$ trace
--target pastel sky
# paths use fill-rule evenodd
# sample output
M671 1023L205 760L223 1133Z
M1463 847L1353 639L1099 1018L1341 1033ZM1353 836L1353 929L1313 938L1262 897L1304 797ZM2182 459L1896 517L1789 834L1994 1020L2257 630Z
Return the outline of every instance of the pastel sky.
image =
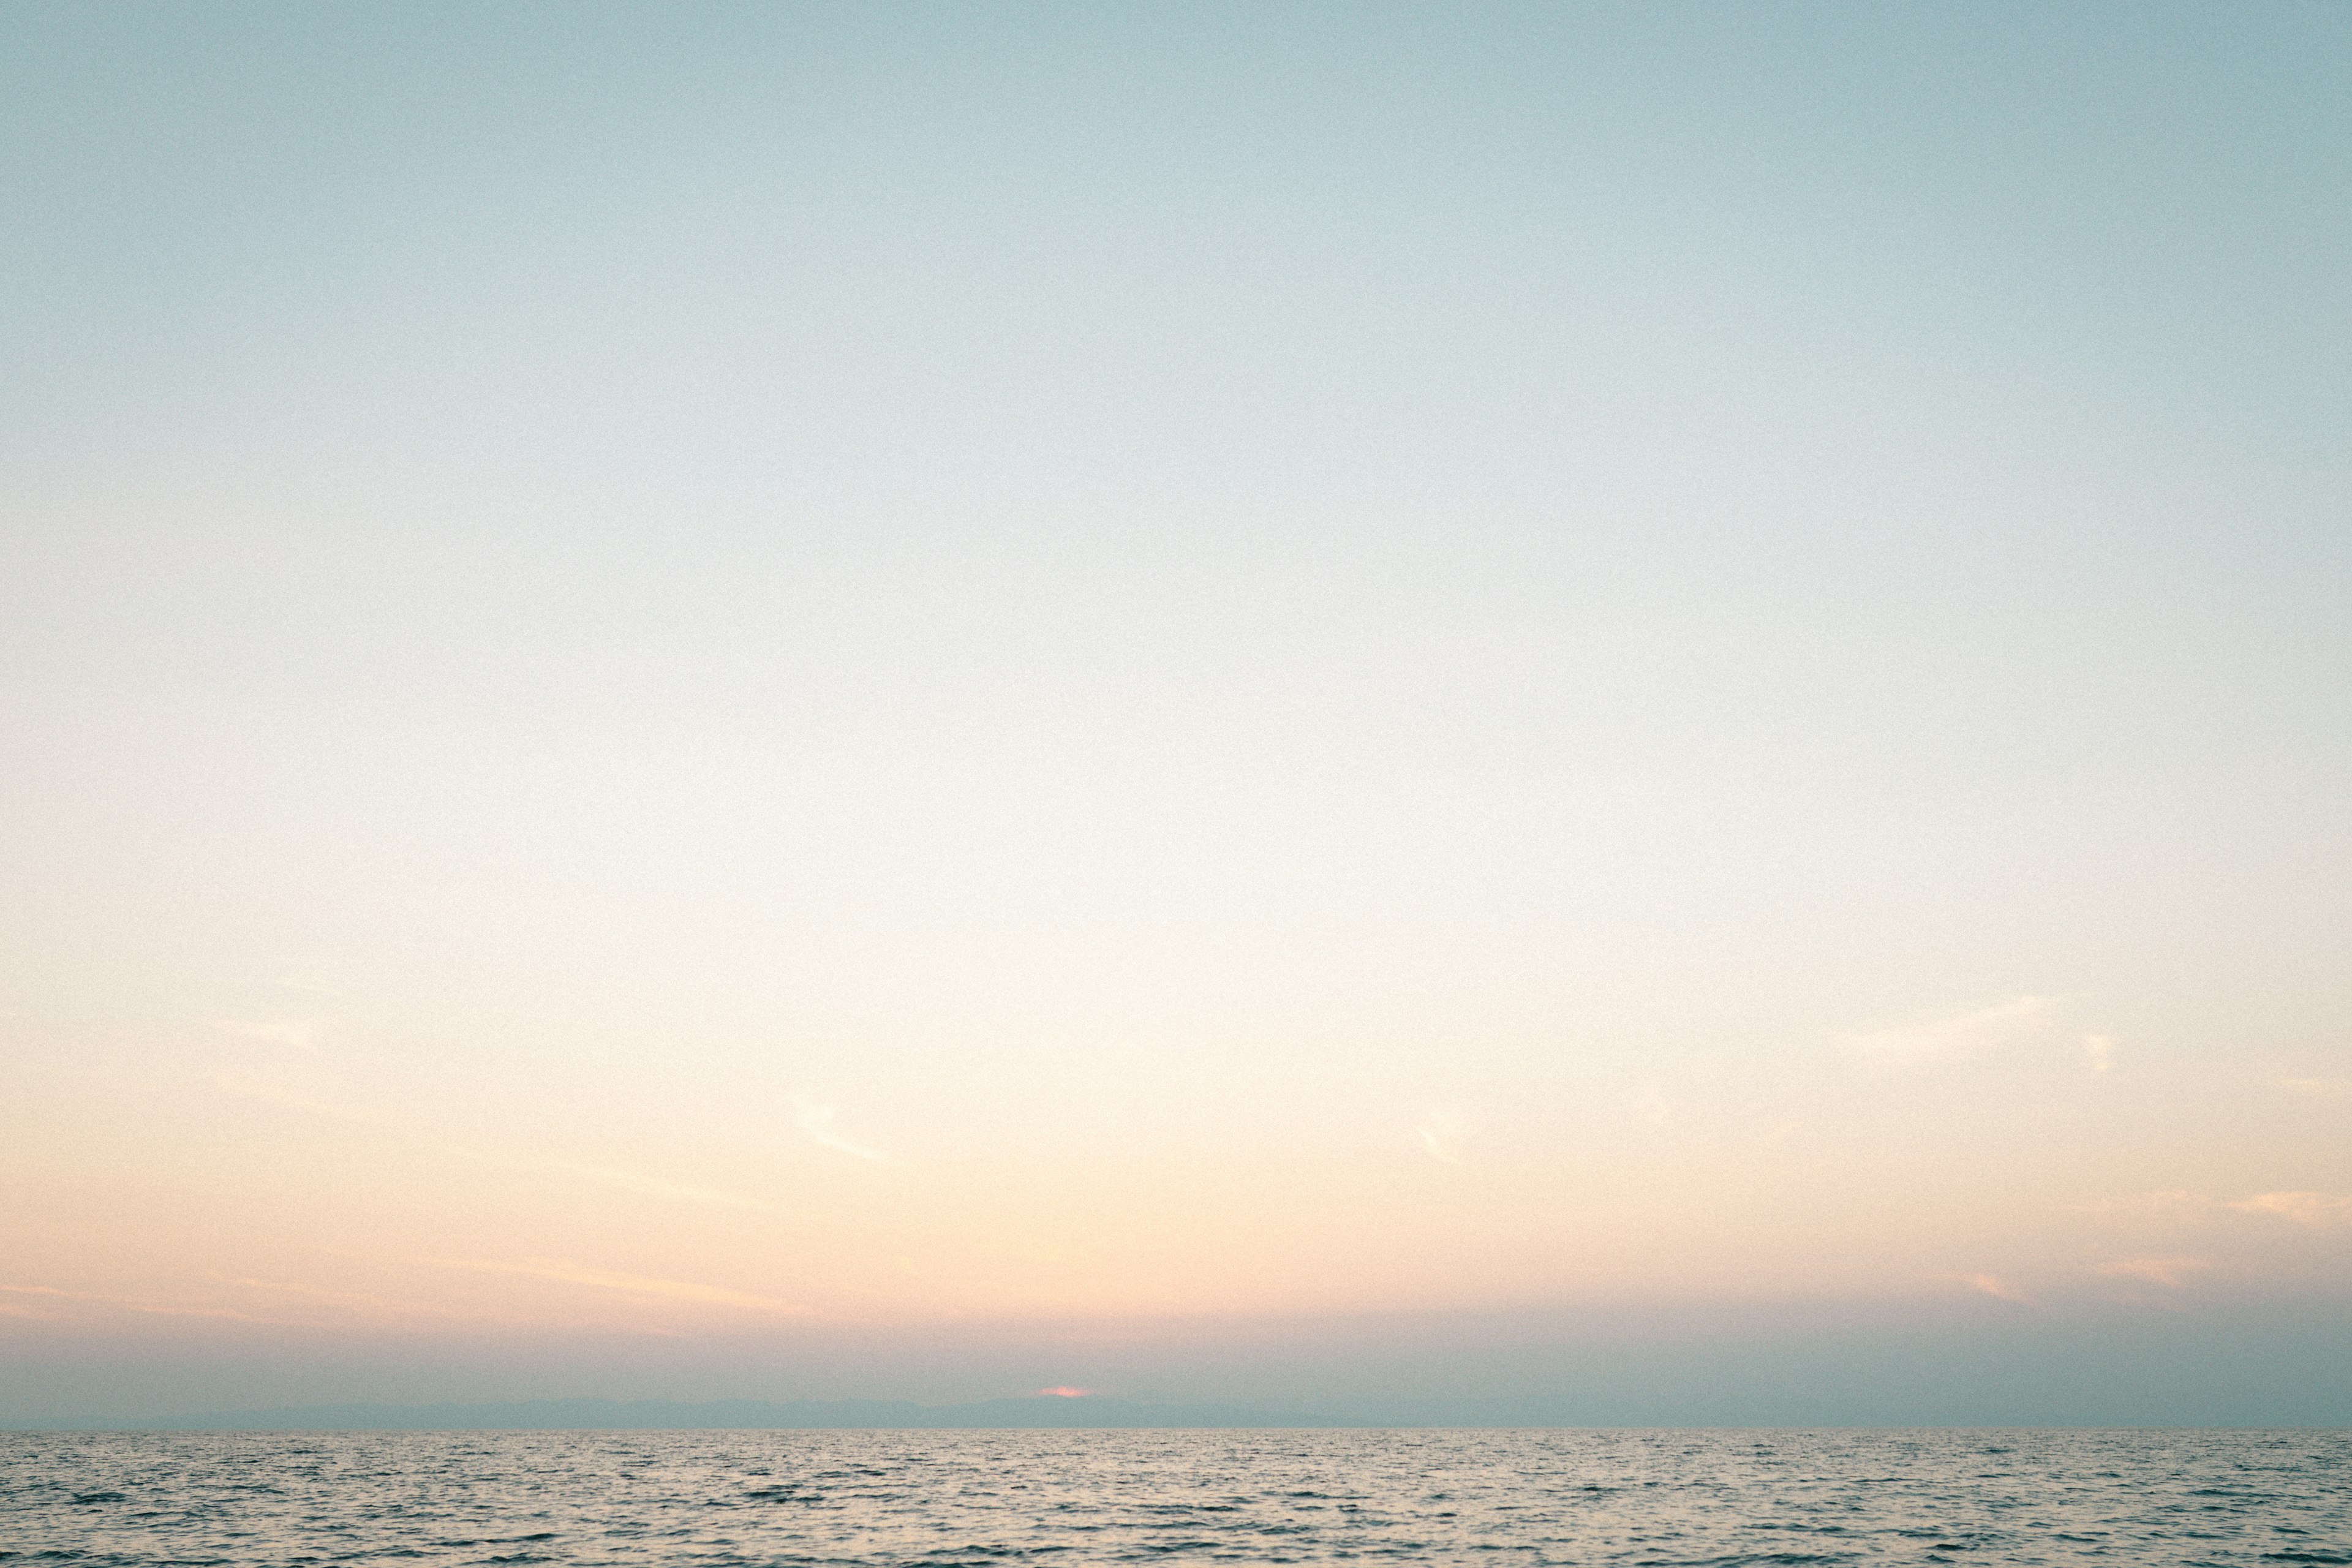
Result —
M980 1398L1065 1385L1427 1419L2352 1419L2352 12L2340 5L24 5L0 20L0 1423L345 1399L557 1395Z

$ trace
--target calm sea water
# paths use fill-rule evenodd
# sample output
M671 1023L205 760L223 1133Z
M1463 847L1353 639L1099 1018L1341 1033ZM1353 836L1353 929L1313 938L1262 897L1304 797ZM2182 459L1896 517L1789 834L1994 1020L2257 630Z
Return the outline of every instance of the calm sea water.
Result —
M2352 1431L1412 1431L0 1434L0 1563L238 1565L388 1562L617 1564L915 1564L1398 1561L1419 1563L2352 1563Z

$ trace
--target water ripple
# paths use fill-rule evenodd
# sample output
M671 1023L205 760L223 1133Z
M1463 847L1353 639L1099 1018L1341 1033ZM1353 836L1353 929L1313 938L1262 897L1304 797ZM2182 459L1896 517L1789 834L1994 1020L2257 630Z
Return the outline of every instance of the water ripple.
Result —
M344 1434L0 1434L0 1563L271 1568L334 1563L563 1564L749 1568L1149 1563L1642 1563L1653 1568L1856 1563L2352 1564L2352 1435L2342 1431L1889 1432L1625 1431L377 1433Z

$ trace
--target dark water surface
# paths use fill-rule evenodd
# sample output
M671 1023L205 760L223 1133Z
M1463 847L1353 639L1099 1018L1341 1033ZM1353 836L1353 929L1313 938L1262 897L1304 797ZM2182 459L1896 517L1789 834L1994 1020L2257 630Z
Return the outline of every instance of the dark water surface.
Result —
M1113 1430L242 1434L0 1434L0 1563L268 1564L364 1563L648 1564L915 1564L1397 1561L1420 1563L2352 1563L2352 1431L1182 1431Z

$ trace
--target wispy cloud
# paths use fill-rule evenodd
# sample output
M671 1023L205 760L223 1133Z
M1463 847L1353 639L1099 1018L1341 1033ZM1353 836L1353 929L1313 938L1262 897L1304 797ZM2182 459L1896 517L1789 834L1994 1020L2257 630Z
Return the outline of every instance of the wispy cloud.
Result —
M1439 1108L1429 1112L1415 1128L1416 1136L1424 1152L1432 1158L1444 1163L1462 1164L1460 1143L1463 1131L1462 1118L1451 1109Z
M835 1130L836 1109L796 1098L793 1102L798 1127L811 1139L824 1147L866 1161L887 1163L891 1157L884 1152L856 1142Z
M0 1298L16 1297L50 1298L61 1303L70 1303L92 1299L80 1294L48 1287L16 1285L0 1285ZM58 1318L59 1314L20 1300L0 1299L0 1312L10 1316L50 1320Z
M436 1267L513 1277L540 1279L584 1288L639 1297L689 1301L763 1312L800 1316L809 1315L809 1309L799 1303L770 1296L705 1284L589 1268L557 1260L531 1260L516 1263L457 1259L430 1258L422 1260Z
M1885 1067L1913 1065L1959 1058L2025 1044L2053 1047L2065 1038L2060 1024L2064 997L2027 995L1989 1006L1874 1029L1845 1033L1835 1037L1851 1059L1864 1065ZM2114 1066L2119 1041L2105 1034L2085 1034L2076 1037L2084 1060L2092 1071L2105 1072Z
M281 1327L296 1326L281 1319L267 1317L227 1308L158 1300L149 1298L74 1290L45 1286L0 1285L0 1293L91 1305L145 1314L223 1320Z
M328 1305L398 1317L408 1316L475 1321L500 1319L501 1314L481 1312L358 1291L350 1291L286 1281L215 1275L215 1281L236 1288L316 1301Z
M769 1200L754 1195L677 1182L616 1168L551 1161L550 1167L633 1193L704 1206L772 1212L778 1206Z
M1654 1083L1640 1087L1628 1093L1620 1102L1622 1118L1628 1123L1651 1131L1664 1131L1675 1121L1677 1108L1662 1085Z
M323 1119L397 1132L406 1131L393 1121L362 1109L335 1103L283 1085L271 1074L233 1070L215 1074L213 1082L220 1091L242 1099L256 1100Z
M2105 1277L2131 1279L2173 1290L2184 1288L2190 1275L2213 1267L2206 1260L2191 1257L2153 1257L2116 1260L2099 1266L2096 1271Z
M2147 1192L2131 1198L2079 1205L2076 1213L2159 1216L2184 1223L2208 1223L2222 1211L2281 1218L2314 1227L2352 1225L2352 1194L2306 1190L2284 1190L2263 1193L2226 1202L2183 1189ZM2120 1264L2102 1271L2128 1272Z
M626 1169L566 1160L521 1158L486 1153L477 1150L460 1149L455 1152L467 1158L516 1172L560 1175L649 1197L708 1207L739 1209L765 1213L778 1213L779 1205L772 1200L753 1194L678 1182Z
M2168 1189L2145 1192L2127 1198L2103 1201L2075 1205L2074 1212L2091 1214L2159 1215L2177 1216L2192 1215L2214 1207L2210 1198L2182 1189Z
M1888 1027L1842 1035L1839 1042L1857 1058L1876 1062L1906 1062L1925 1060L1995 1047L2044 1029L2060 1001L2056 997L2026 995L1999 1005Z
M2317 1227L2352 1224L2352 1195L2309 1191L2279 1191L2262 1194L2229 1203L2226 1207L2247 1213L2277 1215L2303 1225Z
M331 1102L285 1088L266 1075L233 1072L219 1075L215 1081L224 1092L323 1118L402 1134L427 1147L437 1147L443 1155L512 1172L556 1174L646 1196L709 1207L777 1213L780 1205L761 1196L677 1181L621 1168L560 1159L522 1157L484 1151L361 1109Z
M324 996L333 996L341 994L338 987L310 976L290 973L278 976L274 983L279 989L303 994Z
M242 1039L300 1049L314 1048L331 1021L315 1016L258 1020L219 1020L212 1026L218 1031Z
M2296 1093L2319 1097L2352 1096L2352 1077L2295 1077L2283 1076L2270 1080L2273 1086Z
M1958 1277L1962 1283L1981 1293L2013 1304L2029 1307L2037 1307L2039 1303L2017 1287L1992 1274L1978 1273Z

